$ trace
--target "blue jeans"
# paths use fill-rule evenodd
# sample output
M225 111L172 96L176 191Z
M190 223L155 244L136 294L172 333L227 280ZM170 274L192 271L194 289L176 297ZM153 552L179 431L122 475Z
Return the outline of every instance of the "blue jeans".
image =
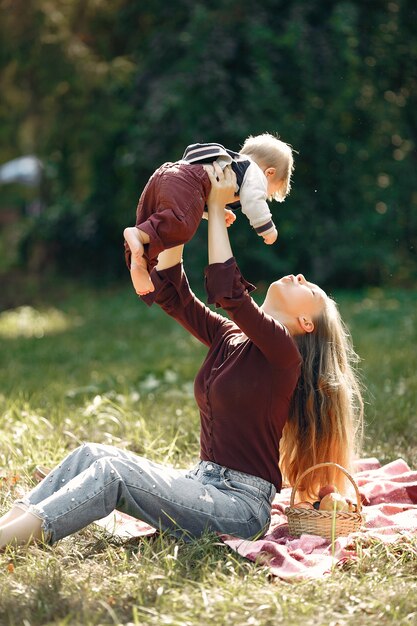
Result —
M261 535L266 529L270 520L271 504L276 491L274 486L263 479L223 467L212 462L200 461L193 470L185 471L172 469L112 446L89 443L77 448L38 485L16 504L26 506L33 513L42 519L45 541L51 544L83 528L92 522L107 516L115 509L128 514L177 537L187 538L200 536L204 531L215 531L247 539Z

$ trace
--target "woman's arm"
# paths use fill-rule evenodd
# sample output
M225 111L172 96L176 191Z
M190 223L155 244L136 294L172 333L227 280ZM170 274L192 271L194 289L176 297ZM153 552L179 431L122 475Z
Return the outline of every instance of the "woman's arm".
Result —
M156 289L155 302L167 313L176 320L195 337L209 347L213 338L221 326L230 323L221 315L214 313L197 298L191 290L182 264L183 245L162 251L158 257L158 262L151 275Z
M155 300L169 315L173 317L198 339L209 346L214 336L222 326L231 324L228 320L219 314L214 313L197 298L190 289L182 264L183 245L159 253L158 263L152 274L152 279L157 291ZM215 186L210 196L210 203L219 207L219 216L226 228L224 210L225 204L233 200L236 187L236 181L234 173L230 170L225 178L222 173L223 184ZM213 222L217 222L217 212L214 213ZM208 223L210 228L211 216Z
M215 162L212 166L205 166L212 184L212 190L208 199L209 219L209 225L208 232L209 266L206 271L206 285L209 296L209 302L216 302L226 311L241 330L262 352L268 360L276 367L284 368L294 366L300 362L300 356L293 340L284 326L278 321L264 312L249 295L249 291L252 287L241 275L234 259L223 212L224 206L224 200L234 181L234 174L226 168L224 174Z
M208 231L208 250L209 264L225 262L233 256L224 216L224 210L226 203L230 201L230 197L234 195L234 191L236 187L236 176L230 167L226 167L224 172L216 162L211 166L204 166L212 183L211 190L207 201L207 205L209 210Z

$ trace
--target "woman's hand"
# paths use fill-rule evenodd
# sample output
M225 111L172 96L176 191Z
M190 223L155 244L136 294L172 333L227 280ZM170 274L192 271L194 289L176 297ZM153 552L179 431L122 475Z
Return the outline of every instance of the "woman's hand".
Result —
M209 210L209 214L214 211L223 211L226 204L230 203L236 200L235 193L237 187L236 176L230 166L227 166L224 170L215 162L211 165L205 165L203 166L209 177L211 184L211 189L207 201L207 205Z

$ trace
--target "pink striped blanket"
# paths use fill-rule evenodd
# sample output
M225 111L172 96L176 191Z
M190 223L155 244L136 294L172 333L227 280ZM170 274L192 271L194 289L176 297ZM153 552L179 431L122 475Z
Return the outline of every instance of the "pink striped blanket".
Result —
M272 574L283 579L318 578L331 571L335 565L340 565L356 558L355 546L357 542L366 542L371 538L389 543L417 536L417 471L412 471L402 458L382 466L375 458L363 459L357 463L355 478L362 498L365 521L363 529L348 536L338 538L333 546L329 541L320 537L306 534L298 538L289 536L287 519L284 512L289 503L291 490L283 489L276 497L273 503L271 524L264 537L256 541L248 541L225 535L221 537L223 542L242 556L267 566ZM116 512L97 523L116 535L124 537L144 536L153 534L155 529L128 516Z

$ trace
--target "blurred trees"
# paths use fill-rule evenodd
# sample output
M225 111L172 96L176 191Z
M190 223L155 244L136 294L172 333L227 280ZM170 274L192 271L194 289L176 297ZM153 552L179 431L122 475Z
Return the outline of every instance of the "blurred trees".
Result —
M237 150L247 135L266 131L277 133L297 151L292 193L283 205L271 205L281 232L279 244L265 247L242 216L231 231L234 248L244 270L250 266L249 279L268 280L280 273L302 271L325 285L353 286L391 282L410 283L416 276L417 218L416 154L417 98L417 9L411 0L359 0L307 2L303 0L177 0L176 5L148 0L0 0L1 13L0 30L0 162L31 152L44 159L48 180L47 208L38 216L25 216L18 237L20 263L39 271L52 268L72 273L80 270L114 276L124 272L121 237L123 226L134 223L136 202L149 175L162 162L179 158L188 142L217 141ZM205 262L205 225L201 227L188 251L198 267ZM0 187L0 217L4 195Z

